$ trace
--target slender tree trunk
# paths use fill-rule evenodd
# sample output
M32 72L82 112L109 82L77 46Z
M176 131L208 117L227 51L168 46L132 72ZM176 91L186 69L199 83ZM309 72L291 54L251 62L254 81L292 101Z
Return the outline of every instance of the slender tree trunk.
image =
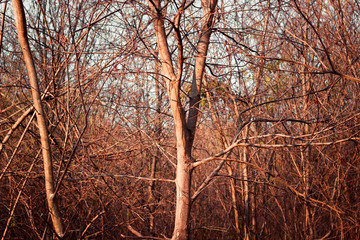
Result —
M237 205L237 203L236 182L234 178L230 178L229 180L230 184L230 189L232 201L232 206L234 213L235 230L238 235L236 239L240 239L240 233L241 235L239 217L239 213ZM213 121L214 121L218 130L220 136L220 140L222 144L223 149L226 149L229 145L226 138L218 116L216 113L217 110L215 108L212 104L212 99L211 99L209 91L206 91L207 100L209 105L209 107ZM226 163L226 165L229 176L234 176L233 169L231 163ZM206 89L208 88L206 79L204 82Z
M304 196L307 197L310 189L310 177L309 173L310 171L309 167L309 162L311 155L311 146L301 148L301 159L303 167L303 171L304 191ZM307 79L305 74L302 74L301 77L302 84L303 106L303 113L302 115L305 121L308 117L309 105L309 98L308 94L310 90L310 83L309 79ZM305 205L305 235L306 239L314 239L313 233L311 215L311 208L307 202ZM302 61L304 65L300 71L305 72L309 69L306 69L305 64L307 64L307 51L303 49ZM305 124L302 134L308 134L311 132L308 124ZM308 28L306 28L303 36L306 41L308 40ZM308 7L310 4L308 1Z
M44 165L45 185L48 207L52 220L54 229L58 236L62 237L65 235L60 213L57 206L54 193L54 184L50 144L45 116L44 114L40 96L40 92L35 67L30 48L27 35L26 20L23 6L21 0L12 0L12 2L15 20L19 40L23 54L30 82L36 115L40 134L42 151Z
M148 188L149 196L148 195L149 209L149 231L152 233L154 229L154 214L156 201L155 198L153 191L154 189L155 183L154 181L150 181ZM158 154L157 154L153 156L152 155L151 166L151 173L150 177L153 178L155 178L155 173Z
M243 173L242 171L243 179L243 184L244 208L244 214L245 218L244 225L244 238L245 240L249 240L250 218L250 204L249 189L247 165L245 163L243 166ZM243 150L243 160L244 162L248 162L247 151L246 147L244 147Z
M234 213L235 228L236 232L239 235L235 238L238 239L240 239L240 233L241 235L240 227L239 216L239 212L237 206L237 201L236 188L236 184L235 179L231 178L230 179L230 187L232 202L232 206ZM233 176L233 170L231 165L229 164L228 163L227 168L229 176Z
M309 159L311 155L311 148L309 145L308 147L302 148L301 155L301 159L303 166L304 190L304 196L307 197L310 189L309 180L310 175L309 174ZM310 206L307 202L305 205L305 233L306 239L313 239L313 235L310 210ZM303 98L303 113L304 119L307 119L308 103L308 96L305 95L308 93L310 87L309 82L306 82L305 76L302 76L302 93L304 97ZM303 135L310 133L309 125L305 125L303 131ZM305 71L305 69L302 70Z
M155 133L154 133L156 140L154 141L158 142L160 141L160 137L162 130L162 122L160 117L161 109L161 104L162 96L161 98L159 79L158 75L159 69L159 63L155 61L155 70L156 74L155 79L156 104L156 110L157 114L155 122ZM148 197L149 205L150 216L149 221L149 229L151 233L153 232L154 228L154 214L156 207L156 200L154 194L155 181L150 181L148 189L149 193L149 199ZM160 153L158 149L156 149L155 153L152 157L151 165L150 167L151 173L150 177L155 179L156 171L156 167L158 159L160 155Z
M1 56L2 49L3 37L5 22L5 16L6 12L7 4L8 1L5 1L4 4L3 12L2 17L1 23L0 36L0 54Z

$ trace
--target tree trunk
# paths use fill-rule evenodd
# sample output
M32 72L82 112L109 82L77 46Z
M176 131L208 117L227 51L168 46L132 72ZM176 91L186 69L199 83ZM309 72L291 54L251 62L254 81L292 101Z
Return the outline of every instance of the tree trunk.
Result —
M156 115L154 134L156 139L155 141L159 143L162 130L162 122L160 117L161 109L161 104L162 96L161 98L159 79L158 75L159 69L159 63L155 61L155 70L156 74L155 79L156 104L156 108L157 116ZM154 195L154 193L155 181L150 181L148 189L149 195L148 202L149 200L149 209L150 213L149 224L149 229L151 233L153 232L154 228L154 214L156 207L156 199ZM150 167L151 173L150 177L154 180L156 173L156 168L157 164L160 154L159 149L156 149L154 154L152 157L151 165Z
M184 156L180 159L178 154L178 161L176 175L177 173L176 180L176 206L175 225L172 239L189 239L189 232L188 219L189 219L191 203L190 200L191 174L192 170L188 161L187 162L188 157Z
M178 50L179 54L178 59L177 74L175 74L174 66L171 59L167 38L164 26L164 18L160 0L148 0L148 4L151 10L154 19L153 23L156 35L159 54L161 62L161 73L165 79L171 107L174 119L177 147L176 193L176 202L175 225L172 239L189 239L189 231L188 221L190 213L191 201L190 191L191 187L192 159L191 152L196 130L196 125L199 113L199 106L201 85L205 64L206 57L210 39L213 15L218 0L202 0L203 19L198 44L193 77L190 95L190 106L189 115L187 121L183 105L180 98L181 79L183 69L182 42L179 25L181 16L183 13L186 1L184 0L178 10L173 25L178 43Z
M18 36L27 69L31 87L33 100L37 118L38 126L40 134L42 151L44 165L45 185L48 207L52 220L54 229L59 237L64 237L64 230L59 210L55 201L53 172L50 148L50 143L48 135L48 131L45 117L42 106L39 87L35 67L30 48L27 35L26 20L23 6L21 0L12 0L13 9Z

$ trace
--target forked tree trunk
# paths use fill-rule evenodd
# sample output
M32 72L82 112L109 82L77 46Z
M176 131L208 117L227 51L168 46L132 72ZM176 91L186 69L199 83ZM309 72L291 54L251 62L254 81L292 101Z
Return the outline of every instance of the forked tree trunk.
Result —
M25 64L27 69L31 87L33 100L37 118L38 126L40 134L42 151L44 166L45 187L46 191L48 207L50 212L53 225L55 231L59 237L64 237L64 230L59 210L55 201L55 194L51 154L50 149L50 144L47 126L42 106L39 87L35 67L30 48L27 35L26 20L23 5L21 0L12 0L14 15L18 37L23 54Z
M218 0L202 0L203 19L198 44L197 43L195 66L192 83L190 97L190 106L189 115L187 119L180 97L181 79L181 75L183 68L182 43L179 26L181 17L187 0L183 0L173 24L178 42L178 47L179 53L178 60L177 73L175 73L174 66L171 58L164 25L164 18L160 0L148 0L148 4L152 12L154 19L153 23L156 35L158 49L161 62L161 72L166 82L171 108L174 118L177 148L176 192L176 203L175 224L172 239L180 239L184 240L189 238L188 223L190 213L191 201L190 191L191 187L192 159L191 152L196 130L196 125L199 111L198 110L199 106L201 85L209 43L213 21L213 14Z

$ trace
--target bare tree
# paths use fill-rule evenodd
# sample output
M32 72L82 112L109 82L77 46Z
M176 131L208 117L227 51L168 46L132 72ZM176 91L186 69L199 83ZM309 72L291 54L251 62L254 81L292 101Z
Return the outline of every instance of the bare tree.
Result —
M23 5L21 0L13 0L12 2L14 14L19 41L22 49L25 64L28 72L36 114L41 139L41 143L44 166L45 186L49 211L52 219L54 230L59 237L64 237L64 228L62 222L61 215L56 202L55 195L55 189L53 173L52 160L49 135L44 112L41 100L41 96L35 66L29 44L28 40L26 20Z
M203 0L187 1L173 0L125 1L48 0L32 2L23 6L27 21L27 36L38 86L46 94L41 94L42 113L46 126L54 175L53 192L60 205L67 238L132 239L162 239L172 235L172 239L352 239L358 236L359 188L359 59L360 39L358 15L360 5L355 1L306 1L284 0L225 1ZM35 89L29 82L24 56L16 38L13 15L6 9L6 2L1 2L3 12L0 69L0 204L0 230L5 238L37 239L56 237L52 230L45 199L43 166L38 159L42 143L36 122L31 91Z
M200 93L202 86L202 80L205 66L205 62L210 40L211 32L217 0L202 1L202 7L203 11L202 24L196 49L196 54L194 71L190 94L190 109L187 119L186 117L183 104L181 100L181 85L184 59L182 38L180 30L180 21L181 17L188 6L186 1L182 1L181 5L177 10L175 18L173 22L171 22L175 32L175 36L178 43L178 61L177 72L175 72L175 67L171 56L166 33L164 26L166 17L163 12L160 0L156 1L147 1L152 12L154 28L156 35L161 64L161 72L166 82L171 107L174 118L176 138L177 156L176 185L176 202L175 225L172 239L189 239L188 225L191 202L191 197L190 193L191 185L192 166L193 158L191 153L195 136L197 121L199 113Z

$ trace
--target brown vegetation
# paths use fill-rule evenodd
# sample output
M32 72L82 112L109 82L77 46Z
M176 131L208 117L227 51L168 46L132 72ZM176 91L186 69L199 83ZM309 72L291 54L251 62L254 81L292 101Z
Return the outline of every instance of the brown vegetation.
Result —
M214 0L182 1L149 0L145 1L32 1L24 6L17 0L0 2L2 8L0 48L0 228L2 239L56 239L64 235L64 239L346 239L359 238L360 157L359 152L360 110L359 99L360 67L359 4L354 0L346 1L218 1Z

